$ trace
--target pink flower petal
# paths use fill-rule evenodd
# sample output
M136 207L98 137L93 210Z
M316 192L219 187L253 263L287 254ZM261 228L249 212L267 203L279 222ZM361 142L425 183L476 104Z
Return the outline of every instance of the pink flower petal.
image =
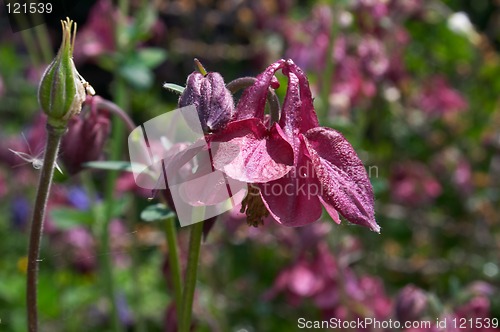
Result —
M225 131L219 135L214 135L212 141L218 144L214 157L214 167L219 170L224 172L233 179L250 183L259 183L266 182L278 179L282 177L290 171L293 160L293 152L289 143L283 137L283 133L277 124L273 125L269 131L265 127L259 119L253 118L229 123Z
M266 207L277 222L283 225L292 227L303 226L318 220L321 216L322 210L318 195L321 190L321 186L319 182L312 178L314 172L312 162L301 152L298 157L297 166L292 169L286 176L271 182L260 184L261 196Z
M380 232L380 228L374 219L374 199L371 184L363 164L350 144L339 132L329 128L318 127L310 130L304 134L304 140L308 151L315 168L316 175L322 185L322 197L325 203L339 212L350 222L368 227L376 232Z

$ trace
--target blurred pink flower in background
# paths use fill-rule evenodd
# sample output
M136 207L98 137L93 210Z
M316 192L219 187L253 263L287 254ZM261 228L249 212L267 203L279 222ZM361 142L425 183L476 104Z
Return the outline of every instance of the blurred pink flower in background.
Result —
M138 186L134 177L133 173L129 172L125 172L120 174L116 182L115 189L120 193L124 193L131 192L141 197L145 198L149 198L153 196L152 191Z
M456 148L452 148L450 147L437 153L433 158L431 162L431 167L436 175L437 173L442 181L448 181L457 191L462 196L466 196L472 193L474 188L472 176L472 167L470 163L461 151Z
M323 319L336 318L345 319L355 317L369 317L381 319L388 318L392 310L392 301L385 293L382 281L371 276L357 276L349 266L345 265L349 261L335 258L324 241L320 242L313 251L304 251L294 263L280 272L275 281L274 286L264 294L264 300L272 300L282 292L290 305L299 305L302 300L309 299L321 310ZM345 247L337 256L349 255Z
M392 11L405 16L411 16L416 15L422 12L424 3L424 0L389 0L390 4L389 5Z
M294 60L298 66L306 70L313 70L317 71L322 70L325 66L331 31L331 25L333 21L331 9L326 5L316 5L311 12L311 17L306 20L299 22L286 21L278 28L289 45L286 50L286 56Z
M129 253L129 249L131 245L131 234L126 225L125 222L119 219L113 219L109 225L109 231L111 242L111 246L112 254L114 265L120 268L124 268L129 267L132 262Z
M415 321L420 320L425 313L428 303L427 294L421 289L415 286L410 284L401 289L395 300L394 311L395 317L399 322Z
M389 67L389 59L386 53L385 47L383 42L373 37L368 36L362 39L357 48L357 52L360 60L361 65L365 72L369 74L372 78L379 78L384 75L387 71Z
M441 184L434 177L425 164L414 161L408 161L396 165L392 170L390 178L390 185L391 195L394 201L410 206L418 206L430 203L441 194L442 190Z
M455 309L455 314L458 319L456 320L465 319L471 322L476 322L480 320L486 322L485 318L486 319L491 317L490 309L491 305L489 298L483 295L479 295L472 297L467 303ZM469 325L465 325L468 327L474 327L474 332L489 332L498 331L498 328L494 328L485 324L480 327L475 324L473 326Z
M439 116L449 113L460 112L465 110L468 108L468 104L465 98L460 93L460 92L454 89L449 85L444 77L440 76L434 76L425 84L423 89L417 99L416 103L419 108L430 115Z
M117 11L110 0L99 0L92 8L89 14L86 24L80 29L76 38L76 44L79 46L74 49L74 57L76 62L83 62L89 59L94 59L103 54L110 53L115 50L115 35L114 24L118 17Z
M318 244L311 256L306 254L305 250L294 263L280 272L276 278L273 287L264 294L264 299L271 300L281 293L285 294L288 302L292 305L297 305L305 298L317 298L318 303L321 304L323 295L325 295L325 290L329 287L331 283L336 284L336 278L338 274L335 258L329 252L327 247L323 241L322 244ZM328 300L335 304L337 302L338 296L333 297Z
M53 235L51 239L51 244L52 250L58 254L63 263L69 264L74 270L80 273L85 274L92 273L97 266L96 243L92 235L89 230L83 227L76 227L71 229L58 232Z

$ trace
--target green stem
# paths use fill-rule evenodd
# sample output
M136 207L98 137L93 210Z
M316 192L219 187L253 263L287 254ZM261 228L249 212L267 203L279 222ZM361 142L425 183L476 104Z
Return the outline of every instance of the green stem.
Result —
M27 308L28 332L34 332L38 331L37 288L37 284L41 241L43 234L43 228L46 209L53 177L55 165L62 136L64 135L66 128L60 130L47 124L47 129L48 135L47 139L43 165L40 176L32 218L28 252L27 279Z
M50 63L54 57L53 51L52 51L47 29L46 24L42 24L37 26L33 29L36 35L36 37L39 42L38 44L41 50L43 61L46 63ZM42 20L43 22L43 18L39 13L35 14L34 20Z
M114 198L115 186L118 175L118 171L109 171L106 180L105 194L104 196L106 204L104 218L102 221L101 236L101 241L102 251L106 253L111 253L109 230L110 223L113 216L114 204L115 200ZM118 332L122 331L122 327L120 323L119 318L116 300L116 293L112 265L111 254L106 254L102 256L102 266L103 280L105 284L108 299L111 306L111 311L113 331ZM121 154L123 142L124 125L120 118L114 117L112 122L113 134L111 141L111 151L110 160L118 160ZM117 82L116 96L116 100L125 103L124 86L123 88L121 82Z
M132 261L132 265L129 270L134 284L135 285L132 290L132 307L135 313L135 332L147 332L146 322L143 316L142 286L140 282L140 272L143 262L139 254L139 241L137 236L133 236L130 251ZM127 223L130 229L134 229L137 212L137 205L134 200L127 212Z
M114 103L98 96L95 96L92 98L96 100L96 105L98 109L103 109L107 110L114 115L115 115L122 120L130 134L133 130L137 129L136 128L136 125L127 113L117 105Z
M101 232L101 240L102 250L106 253L111 253L109 231L109 226L113 215L115 186L118 175L118 171L111 171L107 174L104 197L106 206ZM104 254L102 262L102 270L107 296L111 306L112 326L114 332L120 332L124 330L120 323L116 300L116 292L115 288L111 255ZM110 160L118 160L121 156L123 145L124 125L118 117L114 117L112 123L112 132ZM124 43L121 39L123 29L126 23L126 13L128 6L128 0L119 0L119 15L115 29L115 39L118 54L124 47ZM116 103L120 108L124 108L127 103L127 95L125 83L117 71L115 73L115 78L114 99Z
M182 285L181 272L179 258L178 247L176 235L175 217L165 219L165 233L167 242L168 250L169 264L171 277L174 289L174 295L177 313L179 313L181 308L182 300Z
M33 65L38 68L42 62L38 57L38 54L35 41L30 31L31 29L20 30L21 37L28 51L29 56ZM27 27L29 23L28 22L26 16L22 14L17 15L13 15L20 28L21 27ZM50 59L49 62L50 64Z
M197 277L197 270L199 258L203 229L203 222L199 222L192 225L191 228L188 258L185 280L182 305L181 311L179 317L179 332L186 332L190 331L191 324L192 308L193 301Z

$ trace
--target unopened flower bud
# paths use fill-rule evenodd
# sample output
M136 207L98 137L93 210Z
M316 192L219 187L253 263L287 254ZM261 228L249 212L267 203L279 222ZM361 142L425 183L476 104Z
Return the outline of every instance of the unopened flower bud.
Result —
M202 73L194 72L188 76L186 87L179 100L179 107L183 107L191 105L195 105L204 133L210 133L224 128L231 118L234 108L234 102L230 92L225 85L224 80L220 74L215 72L208 73L204 76Z
M111 124L108 113L103 110L99 110L97 106L97 99L88 97L90 100L87 105L91 106L89 112L84 112L79 116L73 117L68 123L68 132L63 138L61 144L61 158L69 174L73 175L82 170L84 163L97 160L100 158L109 133Z
M40 82L38 93L38 97L39 103L43 111L48 117L48 124L56 128L66 128L69 119L80 112L82 105L85 100L85 88L82 82L81 77L76 69L72 58L76 32L76 24L67 17L66 21L62 21L63 39L59 50L55 58L45 71Z

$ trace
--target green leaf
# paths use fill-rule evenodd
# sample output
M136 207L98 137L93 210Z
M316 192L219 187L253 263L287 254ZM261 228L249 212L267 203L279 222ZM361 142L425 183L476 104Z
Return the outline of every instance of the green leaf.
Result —
M149 68L153 68L158 66L160 64L167 58L167 54L166 51L160 48L156 48L150 47L151 48L146 48L139 50L137 54L138 58L138 61L142 63L142 65L143 65Z
M152 177L150 178L157 179L158 175L148 169L145 169L146 165L138 163L132 163L124 161L94 161L88 162L83 164L85 167L104 170L118 171L133 172L133 167L135 167L142 170L141 176L143 173Z
M100 67L105 70L111 72L113 72L120 63L123 62L123 56L113 53L109 53L107 54L103 54L99 56L97 62L99 66Z
M124 161L94 161L85 163L84 162L84 166L90 168L100 169L107 170L116 170L123 171L132 172L132 163Z
M150 222L161 221L166 219L169 218L175 217L175 213L168 208L168 207L163 204L159 203L159 204L152 205L147 207L147 208L142 211L140 216L143 221Z
M152 86L153 80L153 75L149 68L137 60L133 60L126 63L120 68L119 73L129 84L135 88L145 90Z
M176 92L180 94L182 94L185 89L185 87L180 86L176 84L170 83L164 83L163 86L163 88L171 91Z
M93 215L91 211L83 211L70 208L59 208L57 209L52 209L50 213L52 220L56 225L58 227L62 229L69 229L84 225L90 225L94 219Z

